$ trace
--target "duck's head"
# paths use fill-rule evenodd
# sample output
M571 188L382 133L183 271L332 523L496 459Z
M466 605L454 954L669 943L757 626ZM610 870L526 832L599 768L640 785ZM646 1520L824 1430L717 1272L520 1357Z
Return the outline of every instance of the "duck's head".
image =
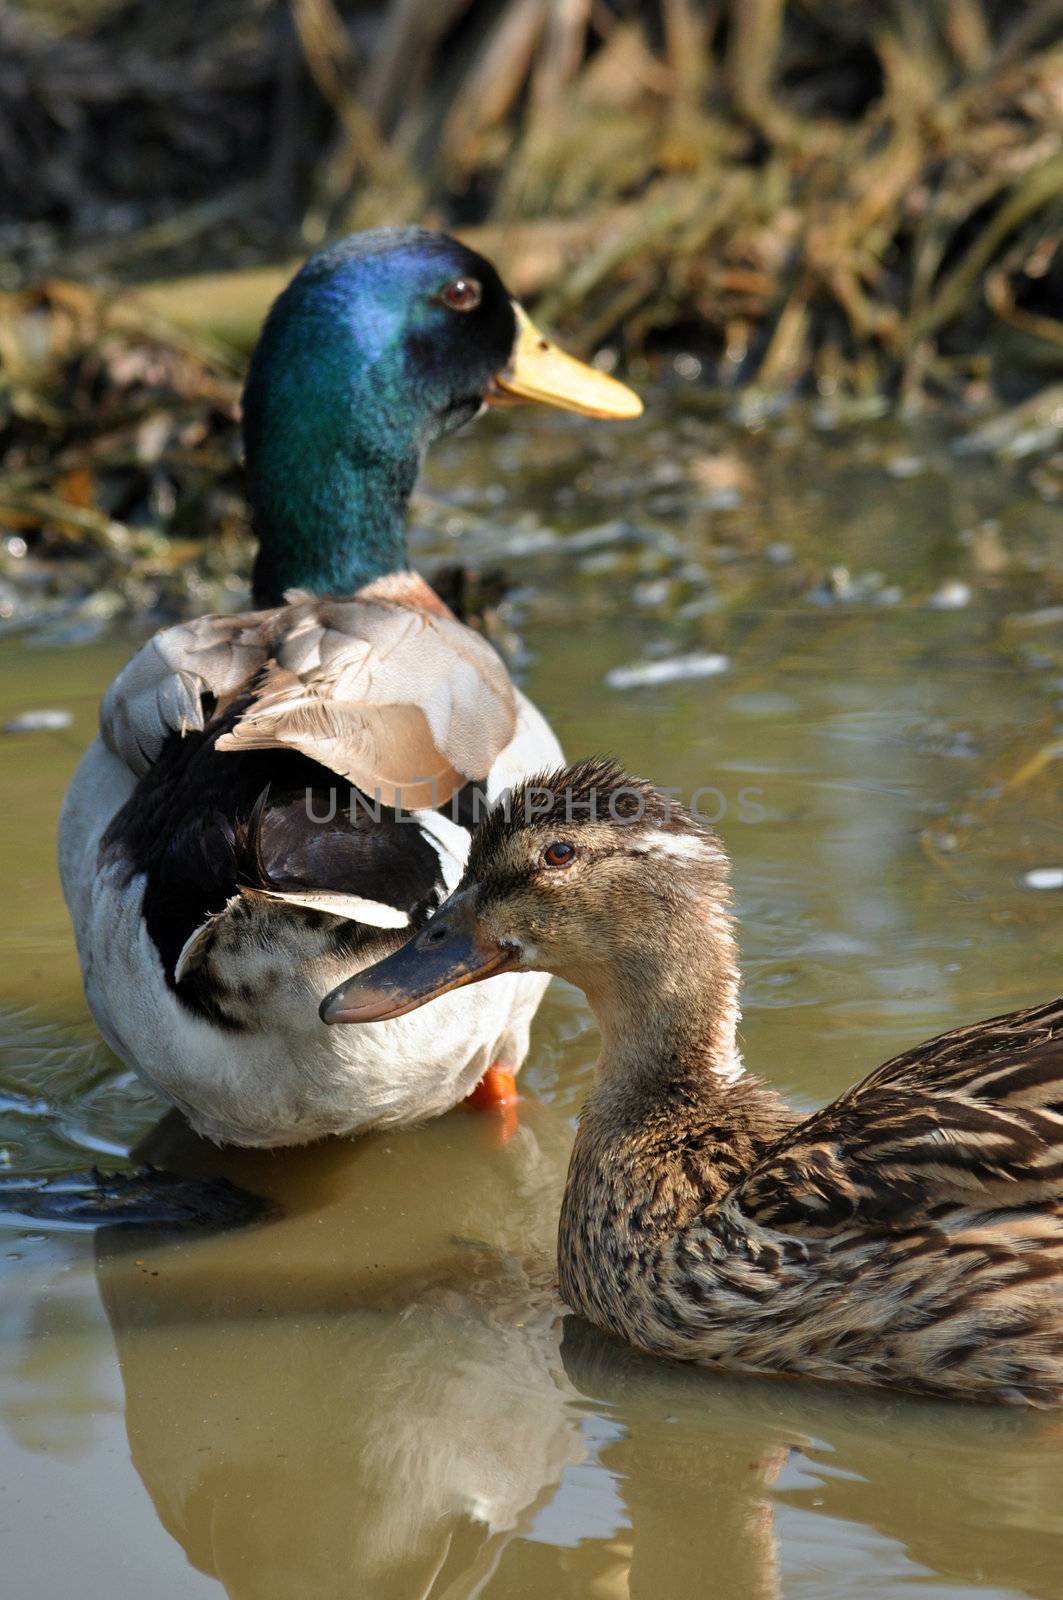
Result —
M244 393L244 432L250 499L261 550L255 577L256 597L276 602L288 586L342 594L405 563L405 508L426 446L472 419L484 404L537 400L588 415L619 418L639 415L642 403L623 384L563 354L540 335L488 260L446 235L413 228L387 228L353 236L312 256L274 304L254 352Z
M610 762L590 761L527 781L487 816L473 836L466 872L456 890L414 938L394 954L336 989L321 1005L325 1022L364 1022L399 1016L450 990L504 971L541 970L559 975L582 987L598 1014L649 1016L669 997L727 1023L733 1055L736 973L728 888L729 862L717 837L662 792Z

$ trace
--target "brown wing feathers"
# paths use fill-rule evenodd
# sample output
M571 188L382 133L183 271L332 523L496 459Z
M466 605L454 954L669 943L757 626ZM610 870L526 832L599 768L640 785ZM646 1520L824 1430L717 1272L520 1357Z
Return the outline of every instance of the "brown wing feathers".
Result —
M414 807L442 805L468 779L482 779L515 733L516 707L511 683L499 658L486 643L450 618L389 603L357 600L318 602L285 610L287 626L248 710L218 749L297 749L386 803Z
M156 634L115 680L101 710L101 730L106 743L138 777L148 771L170 734L202 730L219 708L253 685L250 702L233 728L217 741L219 751L290 750L303 754L385 804L416 808L442 805L469 780L482 780L515 734L517 711L513 688L501 660L485 641L455 621L440 603L428 609L390 598L329 600L295 598L283 608L235 618L210 617ZM427 588L410 574L412 593Z
M1056 1002L946 1034L890 1061L836 1101L796 1126L756 1167L739 1191L741 1208L768 1224L833 1229L850 1219L895 1223L908 1212L931 1210L936 1204L1012 1206L1063 1202L1063 1001Z

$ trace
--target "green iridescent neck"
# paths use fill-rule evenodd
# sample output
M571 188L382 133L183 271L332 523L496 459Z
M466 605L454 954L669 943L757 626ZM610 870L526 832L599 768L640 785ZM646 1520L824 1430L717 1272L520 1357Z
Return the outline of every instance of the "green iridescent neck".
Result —
M358 316L358 280L335 273L319 282L304 270L273 307L252 358L244 394L243 426L249 497L259 548L254 574L254 602L275 606L292 587L323 595L348 595L373 579L407 566L406 509L430 434L424 387L413 382L404 361L402 331L407 313L402 282L395 282L384 306Z
M407 567L406 509L419 468L419 458L360 464L338 454L328 461L293 463L269 459L251 474L254 528L260 545L253 576L253 602L261 607L281 604L287 591L298 588L319 595L350 595L374 579Z

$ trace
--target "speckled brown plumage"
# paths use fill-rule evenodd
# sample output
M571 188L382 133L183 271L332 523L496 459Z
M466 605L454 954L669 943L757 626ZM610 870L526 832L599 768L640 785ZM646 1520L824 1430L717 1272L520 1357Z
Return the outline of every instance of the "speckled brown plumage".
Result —
M945 1035L887 1064L812 1118L796 1122L772 1093L748 1079L690 1102L671 1099L622 1107L609 1092L592 1095L581 1122L566 1189L559 1235L560 1281L565 1300L591 1320L649 1351L738 1371L790 1373L823 1379L902 1386L925 1393L1047 1405L1063 1402L1063 1001Z
M521 790L476 836L460 894L472 898L483 935L523 950L523 962L563 975L585 988L602 1030L602 1056L576 1139L559 1226L559 1280L565 1300L590 1320L650 1352L726 1369L901 1387L911 1392L1040 1405L1063 1403L1063 999L956 1030L896 1057L812 1116L800 1120L776 1093L736 1067L737 974L721 847L713 836L647 786L608 765L586 763L535 781L551 794L532 821ZM610 816L606 798L622 789L645 797L640 815ZM576 850L563 870L549 870L544 852L559 839ZM593 789L598 796L595 819L569 802Z

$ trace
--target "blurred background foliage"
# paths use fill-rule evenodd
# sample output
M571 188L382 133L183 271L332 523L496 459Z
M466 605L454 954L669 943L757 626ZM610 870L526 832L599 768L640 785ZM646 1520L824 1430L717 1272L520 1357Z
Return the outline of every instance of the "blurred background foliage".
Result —
M24 0L0 6L0 256L8 290L60 273L94 281L144 282L200 269L287 260L337 234L383 221L423 220L466 230L498 256L547 320L591 349L612 340L630 352L669 343L695 349L722 382L897 392L953 391L999 367L1038 371L1063 365L1063 0L369 0ZM252 323L276 281L240 295Z
M52 603L176 614L229 603L248 556L238 425L240 373L263 313L303 255L327 239L367 225L415 220L457 231L497 261L511 286L571 345L645 384L657 376L749 421L806 399L830 421L960 408L961 414L1010 407L985 448L1057 451L1063 429L1063 0L165 0L0 0L0 631Z

